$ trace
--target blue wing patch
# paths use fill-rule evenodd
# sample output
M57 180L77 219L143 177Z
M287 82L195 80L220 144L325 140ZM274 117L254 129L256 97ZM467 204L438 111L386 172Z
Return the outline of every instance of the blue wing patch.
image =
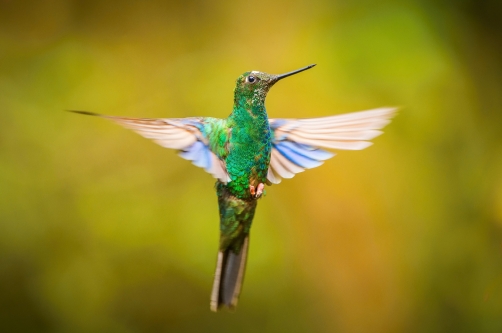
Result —
M284 156L289 160L294 163L304 168L313 168L321 165L324 160L331 158L334 154L329 152L306 145L292 142L288 141L280 141L273 146Z
M186 149L180 152L179 156L187 160L191 160L194 165L203 168L207 171L209 171L212 163L210 154L211 154L210 148L200 141L196 141L196 142Z

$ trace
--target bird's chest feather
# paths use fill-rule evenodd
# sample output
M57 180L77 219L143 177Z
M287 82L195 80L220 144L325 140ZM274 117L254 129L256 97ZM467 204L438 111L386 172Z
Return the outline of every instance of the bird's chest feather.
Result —
M227 170L232 181L228 183L228 187L232 194L243 199L250 198L249 187L251 185L256 187L260 183L265 183L270 161L271 147L271 133L267 118L262 121L256 121L246 126L237 126L232 129L231 137L229 141L229 154L226 160Z

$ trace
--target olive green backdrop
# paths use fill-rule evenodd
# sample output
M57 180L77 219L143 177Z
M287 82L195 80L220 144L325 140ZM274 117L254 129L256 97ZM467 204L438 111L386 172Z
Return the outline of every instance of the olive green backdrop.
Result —
M0 1L0 331L8 332L502 332L502 8L497 1L179 1L4 1ZM252 232L247 274L239 306L235 312L210 313L209 298L218 242L218 212L212 177L170 151L104 120L65 112L67 108L134 117L226 116L231 112L234 80L244 71L253 70L281 73L317 62L316 68L281 82L270 91L266 106L271 117L316 117L386 106L402 106L400 113L368 150L341 153L321 166L267 189L267 196L260 201Z

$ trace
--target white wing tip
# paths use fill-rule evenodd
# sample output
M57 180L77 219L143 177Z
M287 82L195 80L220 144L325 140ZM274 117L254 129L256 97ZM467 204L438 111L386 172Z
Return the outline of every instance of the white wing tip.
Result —
M389 115L390 116L394 116L401 107L392 107L389 106L385 107L381 107L373 110L379 110L383 113L385 113Z

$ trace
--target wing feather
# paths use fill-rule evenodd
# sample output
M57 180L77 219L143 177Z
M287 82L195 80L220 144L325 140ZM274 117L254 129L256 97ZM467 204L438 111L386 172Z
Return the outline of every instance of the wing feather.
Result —
M272 154L270 164L270 166L274 172L278 176L282 178L292 178L295 174L283 166L283 162L282 155L278 152L276 150L272 150ZM279 154L278 156L273 156L276 155Z
M269 119L270 126L273 133L273 145L268 176L268 180L275 185L280 182L281 178L292 178L296 173L321 165L324 160L331 158L335 155L320 148L347 150L360 150L372 145L368 141L382 134L381 128L388 124L396 112L396 108L385 107L372 110L351 113L347 114L307 119Z
M289 160L281 153L276 150L273 150L272 153L275 158L286 171L293 174L293 175L297 173L305 171L304 170L304 169L293 162ZM284 177L287 178L289 177Z
M183 158L192 161L193 164L204 169L214 177L225 183L231 181L227 171L225 163L222 158L212 151L209 143L209 139L206 135L206 127L222 121L214 118L195 117L191 118L130 118L100 115L84 111L73 111L84 114L99 116L108 119L153 141L163 147L180 150L179 155Z

